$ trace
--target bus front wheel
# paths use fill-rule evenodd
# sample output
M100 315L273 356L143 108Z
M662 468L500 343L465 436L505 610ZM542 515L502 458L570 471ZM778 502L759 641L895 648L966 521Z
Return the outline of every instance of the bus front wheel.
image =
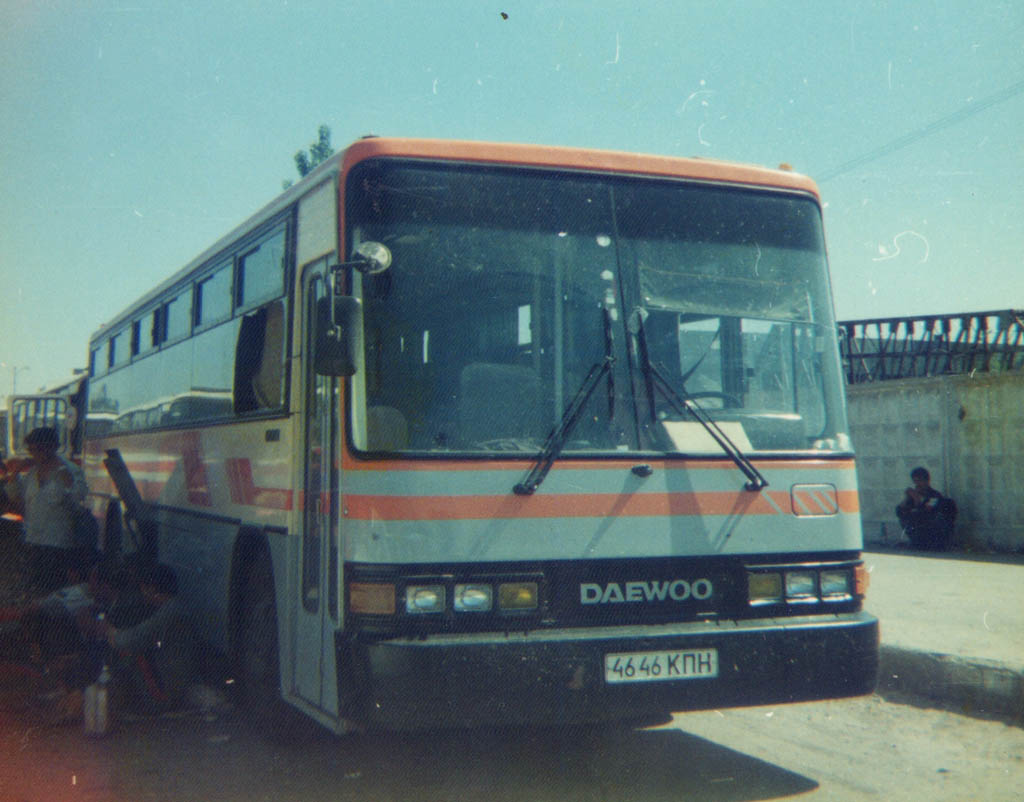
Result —
M244 705L252 720L262 729L272 729L281 718L283 705L280 695L280 679L277 618L272 569L269 557L263 554L249 566L243 592L242 624L239 655L239 667Z

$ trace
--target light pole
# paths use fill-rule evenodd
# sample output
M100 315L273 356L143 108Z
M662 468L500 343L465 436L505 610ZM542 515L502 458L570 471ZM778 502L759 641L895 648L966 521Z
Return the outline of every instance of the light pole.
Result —
M31 369L27 366L21 366L9 365L6 363L0 362L0 367L10 367L12 371L12 388L11 395L17 395L17 376L19 371L23 372Z

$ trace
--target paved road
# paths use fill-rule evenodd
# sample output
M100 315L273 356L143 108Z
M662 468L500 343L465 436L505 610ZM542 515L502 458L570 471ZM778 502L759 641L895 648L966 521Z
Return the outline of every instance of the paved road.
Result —
M753 800L766 799L861 800L1024 800L1024 729L1004 723L900 704L874 696L853 700L682 715L660 729L639 731L621 727L457 732L369 736L339 741L318 732L296 744L272 744L253 736L243 718L232 712L209 718L193 712L183 717L126 724L108 740L87 740L77 727L40 727L21 715L0 712L0 802L151 800L403 800L637 800ZM933 693L948 705L973 688L971 714L998 712L979 693L993 675L995 690L1019 691L1020 660L1024 658L1024 585L1020 560L869 552L864 557L873 574L868 606L882 620L884 693L892 686ZM954 671L934 673L934 666Z
M335 738L318 732L291 744L271 744L251 734L244 720L233 714L208 720L198 716L131 723L103 741L89 740L75 727L33 729L15 717L0 715L0 800L24 802L203 801L218 802L349 800L445 802L527 800L531 802L735 800L914 800L1017 802L1024 798L1024 729L939 711L894 704L873 696L859 699L681 715L669 724L643 731L617 726L544 730L523 728Z

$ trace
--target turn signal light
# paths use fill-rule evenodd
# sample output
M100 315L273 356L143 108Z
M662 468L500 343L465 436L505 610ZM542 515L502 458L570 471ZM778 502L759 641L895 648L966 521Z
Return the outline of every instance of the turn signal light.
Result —
M861 564L854 567L854 591L857 596L866 596L870 581L870 575L865 565Z
M376 583L354 582L349 584L349 604L351 612L358 614L383 615L394 615L396 608L396 602L395 585L388 583Z

